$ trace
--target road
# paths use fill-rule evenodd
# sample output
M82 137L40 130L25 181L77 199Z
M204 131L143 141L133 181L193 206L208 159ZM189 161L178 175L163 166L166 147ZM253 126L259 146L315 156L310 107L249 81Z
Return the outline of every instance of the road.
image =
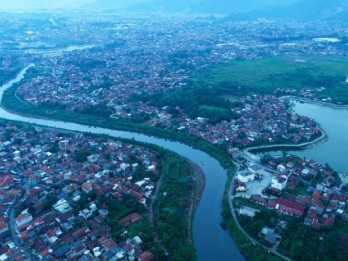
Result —
M235 223L240 231L255 245L257 245L263 248L270 253L272 253L277 256L287 261L292 261L291 259L285 256L278 252L273 248L269 248L261 244L257 241L252 238L244 229L240 224L237 218L236 212L233 205L233 199L234 197L232 192L233 188L233 185L236 178L236 173L240 170L240 166L238 163L234 162L236 166L235 172L233 174L233 178L231 179L231 183L229 184L228 195L229 206L231 210L231 213Z
M260 167L265 170L273 174L280 175L278 174L282 174L280 172L274 169L273 169L261 164L255 157L256 156L246 150L244 152L243 150L243 155L246 160L250 162L254 165Z
M24 245L21 240L18 234L16 229L15 218L15 207L19 200L23 198L28 190L29 189L28 180L24 178L20 175L19 177L21 181L21 194L20 198L16 198L9 210L8 221L10 231L12 240L15 244L21 251L24 255L26 259L24 260L38 260L32 256L28 250Z

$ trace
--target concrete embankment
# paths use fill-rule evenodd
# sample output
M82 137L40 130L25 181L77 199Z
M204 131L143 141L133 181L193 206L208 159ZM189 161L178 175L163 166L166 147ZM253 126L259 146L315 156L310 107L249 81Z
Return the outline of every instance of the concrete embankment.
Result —
M320 131L321 135L317 138L315 140L299 144L281 144L269 145L251 147L244 150L251 153L270 151L281 150L303 150L315 146L328 140L328 138L329 138L327 134L324 130L320 129Z

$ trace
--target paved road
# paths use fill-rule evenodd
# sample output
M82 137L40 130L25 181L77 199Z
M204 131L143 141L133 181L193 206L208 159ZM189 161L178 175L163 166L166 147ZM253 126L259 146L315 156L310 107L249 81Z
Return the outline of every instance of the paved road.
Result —
M236 178L236 172L239 171L240 167L240 166L237 162L233 163L237 166L234 174L230 184L229 185L228 195L229 199L229 205L231 210L232 216L235 222L235 223L240 231L255 245L261 246L263 248L267 251L274 254L279 257L287 261L292 261L291 259L281 254L274 249L273 248L269 248L261 244L257 241L252 238L243 228L239 223L238 219L237 218L236 212L235 210L232 202L234 197L232 192L234 181Z
M251 153L247 151L244 151L243 154L244 158L253 164L260 167L265 170L273 174L278 174L276 175L283 174L278 171L274 169L273 169L261 164L258 160L256 160L254 155Z
M16 199L9 209L8 222L12 240L25 256L27 258L24 260L37 260L30 253L26 248L22 242L18 234L17 235L15 220L15 207L17 203L20 199L24 197L28 189L29 189L28 180L23 178L24 177L20 177L21 181L22 189L20 198Z

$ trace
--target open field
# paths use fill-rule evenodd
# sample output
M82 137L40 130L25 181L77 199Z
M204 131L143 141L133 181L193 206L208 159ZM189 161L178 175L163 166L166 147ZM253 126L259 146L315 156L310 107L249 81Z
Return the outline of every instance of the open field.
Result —
M314 56L296 57L298 56L273 56L264 58L260 60L253 60L235 61L228 65L221 65L213 67L202 74L197 75L195 79L196 84L218 88L225 97L247 95L251 93L262 94L269 94L278 88L293 88L295 89L308 88L312 89L322 87L327 88L322 92L316 92L316 98L322 98L331 97L334 101L348 104L348 85L345 81L348 74L348 58L344 57Z

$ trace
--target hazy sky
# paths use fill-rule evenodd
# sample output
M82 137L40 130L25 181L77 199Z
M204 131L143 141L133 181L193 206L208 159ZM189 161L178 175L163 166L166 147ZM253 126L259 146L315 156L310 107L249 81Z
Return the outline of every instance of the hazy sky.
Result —
M0 10L2 11L15 10L31 10L44 9L65 8L72 8L80 6L83 4L88 4L86 3L94 2L94 0L0 0Z

